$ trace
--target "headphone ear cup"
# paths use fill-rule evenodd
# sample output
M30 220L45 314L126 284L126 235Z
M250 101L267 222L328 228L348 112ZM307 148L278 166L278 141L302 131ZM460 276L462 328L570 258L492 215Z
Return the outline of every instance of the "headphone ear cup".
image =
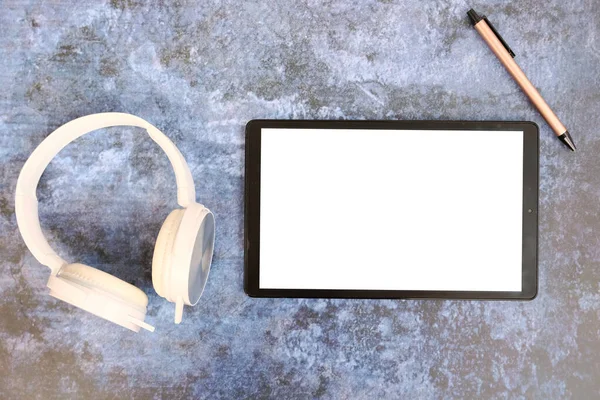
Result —
M152 268L152 280L155 291L162 297L168 298L168 289L166 283L168 280L167 274L169 273L171 268L173 255L173 249L177 232L182 221L185 209L175 209L168 215L159 232L155 246L153 255Z
M145 308L148 302L148 298L144 292L138 288L116 277L105 272L83 264L76 263L64 266L59 272L58 277L67 281L75 283L81 286L105 292L122 300L129 304L133 304L138 307Z
M62 266L56 275L50 275L47 286L50 290L49 294L54 297L138 333L141 327L153 332L153 327L144 322L146 315L148 299L145 293L138 288L114 276L86 265L76 263Z

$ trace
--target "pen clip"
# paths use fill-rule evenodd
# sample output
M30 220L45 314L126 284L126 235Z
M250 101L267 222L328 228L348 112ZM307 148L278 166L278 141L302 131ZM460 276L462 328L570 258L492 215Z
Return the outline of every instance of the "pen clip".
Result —
M483 16L483 19L488 25L492 31L496 36L509 53L513 58L515 58L515 54L495 28L492 24L487 18L486 16Z

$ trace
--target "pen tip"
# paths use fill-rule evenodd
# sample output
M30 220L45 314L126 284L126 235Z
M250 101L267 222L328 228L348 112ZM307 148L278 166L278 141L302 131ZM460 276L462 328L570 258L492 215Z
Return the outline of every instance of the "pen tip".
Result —
M573 140L568 131L564 131L566 132L564 133L558 137L571 151L575 151L576 149L576 147Z

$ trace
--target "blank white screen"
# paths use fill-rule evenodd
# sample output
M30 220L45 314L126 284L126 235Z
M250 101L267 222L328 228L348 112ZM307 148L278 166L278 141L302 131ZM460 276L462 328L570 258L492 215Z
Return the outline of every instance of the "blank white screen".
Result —
M455 131L292 129L261 129L260 249L259 288L279 289L420 290L462 291L522 291L522 225L523 131Z

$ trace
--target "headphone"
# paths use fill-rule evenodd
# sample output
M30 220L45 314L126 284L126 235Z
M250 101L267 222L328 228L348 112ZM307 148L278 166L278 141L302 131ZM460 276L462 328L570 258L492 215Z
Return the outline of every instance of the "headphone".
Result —
M136 332L143 328L153 332L154 327L144 322L149 298L142 290L103 271L78 263L70 263L61 258L50 246L43 233L40 225L36 192L40 177L52 159L68 144L81 136L98 129L116 126L133 126L145 129L149 135L165 152L174 170L177 187L177 201L182 208L175 209L168 215L159 232L154 249L152 264L152 278L153 286L158 295L175 304L175 324L181 323L184 304L192 306L197 303L203 292L208 276L214 248L215 222L212 212L196 201L195 187L190 170L183 156L171 140L155 127L141 118L126 113L98 113L78 118L61 126L44 139L25 163L17 180L15 210L18 227L26 245L33 255L40 263L49 267L51 272L47 285L52 296Z

